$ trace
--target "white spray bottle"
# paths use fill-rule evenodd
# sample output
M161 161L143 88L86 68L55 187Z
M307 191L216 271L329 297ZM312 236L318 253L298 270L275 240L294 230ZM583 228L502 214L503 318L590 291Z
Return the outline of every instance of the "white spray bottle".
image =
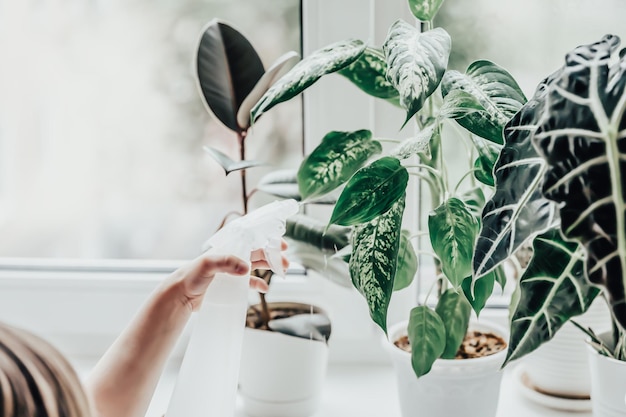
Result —
M217 274L209 286L197 317L165 417L230 417L234 415L239 368L248 301L249 276L233 276L225 274ZM247 261L252 250L263 249L271 270L283 276L280 245L287 217L297 213L299 205L295 200L284 200L271 203L229 223L207 241L209 254L233 255Z

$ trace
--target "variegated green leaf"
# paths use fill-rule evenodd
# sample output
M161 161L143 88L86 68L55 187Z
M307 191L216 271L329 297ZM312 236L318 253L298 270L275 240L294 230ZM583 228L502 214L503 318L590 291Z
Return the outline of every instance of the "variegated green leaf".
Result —
M535 95L505 127L506 143L502 150L494 168L495 182L496 189L491 199L486 203L482 216L482 226L476 246L473 262L474 277L479 277L488 273L511 256L524 242L545 231L555 223L555 205L542 196L540 187L543 181L542 175L545 170L545 164L532 145L531 137L536 127L537 120L545 103L545 84L541 84Z
M592 286L586 279L584 273L584 253L576 243L567 242L562 239L558 230L552 230L535 238L533 245L534 254L530 264L520 280L520 298L512 318L510 339L506 362L521 358L552 338L561 326L570 318L584 313L598 293L598 289Z
M433 20L444 0L408 0L409 7L414 16L419 20L424 22Z
M394 284L400 240L402 218L406 197L402 195L387 212L366 223L356 226L353 232L351 241L353 249L349 264L352 281L355 288L363 295L367 302L372 320L376 323L386 332L387 312Z
M363 168L353 175L342 192L331 215L330 223L347 226L368 222L390 209L405 194L408 181L408 172L395 157L384 157Z
M216 149L211 147L205 146L203 149L216 161L221 165L227 175L234 171L243 170L248 168L260 166L265 165L263 162L252 160L235 161L225 154L220 151Z
M549 165L544 175L543 195L559 204L562 231L568 239L575 239L583 244L587 253L586 271L589 279L604 289L615 318L626 329L626 163L626 56L623 52L617 53L620 41L617 36L608 35L598 42L578 47L567 55L565 66L547 84L547 97L545 109L541 112L538 127L531 140Z
M412 244L411 243L409 238L410 234L408 230L402 230L399 249L398 253L397 268L395 277L393 290L396 291L406 288L412 283L417 271L418 259Z
M443 322L436 312L425 306L419 306L411 309L408 327L408 336L411 347L412 366L415 373L418 378L428 373L431 369L433 364L444 352L446 345L446 330Z
M367 47L357 60L353 62L348 66L340 70L338 73L344 76L364 92L371 96L387 100L395 105L399 105L399 97L398 92L390 82L386 78L387 64L381 50L371 47Z
M477 316L478 317L485 306L488 299L493 292L495 277L495 271L493 271L477 280L474 284L473 293L472 290L472 278L471 276L464 279L461 286L465 297L471 305Z
M483 191L481 187L477 186L472 188L457 197L466 204L465 205L473 216L480 218L483 209L486 202L486 199Z
M436 28L422 33L415 27L399 19L391 27L383 47L387 64L387 78L399 93L401 106L407 110L406 123L415 113L421 109L425 101L436 89L440 83L448 64L448 60L451 47L451 38L443 28Z
M316 51L303 59L273 85L261 98L251 110L251 119L254 123L262 114L278 104L294 97L313 84L323 76L337 71L352 63L361 55L365 48L364 42L357 40L347 40L334 43Z
M434 135L440 131L435 132L436 124L432 124L419 131L416 135L404 140L394 149L390 152L390 156L392 156L402 160L407 159L418 154L430 155L429 145Z
M442 320L444 324L446 332L446 347L440 357L444 359L454 359L459 348L467 332L471 313L471 307L469 302L462 294L458 293L452 289L448 289L439 299L435 309L436 313Z
M444 274L456 289L460 286L464 278L471 274L471 262L474 244L479 226L477 221L462 201L456 198L451 198L429 214L428 225L431 243L434 251L441 261L441 267Z
M484 108L476 97L462 90L454 90L445 96L442 104L439 110L438 115L439 118L459 119L475 112L485 112Z
M441 91L444 97L456 90L461 90L473 96L476 100L465 102L472 111L456 120L457 122L471 132L498 144L503 144L503 129L505 125L526 102L526 98L517 83L507 71L490 61L480 60L472 63L467 69L465 74L452 70L447 72L443 78ZM483 111L474 111L477 103L482 106Z
M350 178L372 156L381 152L382 148L379 142L371 139L371 133L368 129L351 132L340 132L334 131L327 134L319 145L302 163L298 171L298 181L300 193L305 200L325 194L338 187Z

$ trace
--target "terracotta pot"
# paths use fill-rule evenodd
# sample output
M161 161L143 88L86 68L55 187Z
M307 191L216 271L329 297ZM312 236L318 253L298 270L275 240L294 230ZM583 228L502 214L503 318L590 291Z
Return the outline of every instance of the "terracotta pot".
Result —
M436 360L430 372L418 379L411 366L411 354L395 346L392 342L407 334L408 320L392 326L389 330L389 341L385 340L385 345L391 356L396 372L401 412L403 417L459 416L468 417L492 417L496 415L502 373L500 369L506 356L506 349L486 357L468 359ZM499 326L484 322L470 324L470 329L494 333L508 341L508 332Z
M242 398L245 413L254 417L309 417L319 408L323 384L326 373L328 358L328 347L327 343L287 335L271 331L246 328L245 330L239 381L239 392ZM306 304L281 302L283 303L269 303L270 309L301 307L309 310L311 306ZM326 314L320 309L312 306L312 312Z

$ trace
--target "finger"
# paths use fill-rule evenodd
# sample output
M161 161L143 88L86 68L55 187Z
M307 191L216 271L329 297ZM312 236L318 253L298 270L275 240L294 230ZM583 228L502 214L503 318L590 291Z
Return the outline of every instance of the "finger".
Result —
M186 286L191 295L199 295L203 294L217 272L221 272L234 275L244 275L248 273L249 269L247 263L237 257L230 255L222 255L218 256L210 255L203 255L194 260L190 268L184 276L183 279L187 285Z
M265 259L264 249L256 249L258 250L254 250L251 254L251 261L254 262L260 260ZM281 239L281 251L285 251L288 247L288 246L287 242L283 239Z
M269 287L266 281L259 277L250 276L250 288L251 288L259 292L266 293L269 289Z
M252 261L252 269L270 269L270 267L267 261L265 260L260 260L256 261ZM290 264L288 259L284 256L281 258L282 262L283 271L286 271Z

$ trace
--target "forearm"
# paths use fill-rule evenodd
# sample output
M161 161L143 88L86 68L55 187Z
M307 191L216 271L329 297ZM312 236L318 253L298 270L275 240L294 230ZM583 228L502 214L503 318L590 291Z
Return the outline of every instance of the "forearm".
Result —
M154 291L133 320L108 350L93 370L86 384L86 390L99 417L144 417L168 356L185 326L192 312L192 307L180 293L176 280L168 279L158 289Z

